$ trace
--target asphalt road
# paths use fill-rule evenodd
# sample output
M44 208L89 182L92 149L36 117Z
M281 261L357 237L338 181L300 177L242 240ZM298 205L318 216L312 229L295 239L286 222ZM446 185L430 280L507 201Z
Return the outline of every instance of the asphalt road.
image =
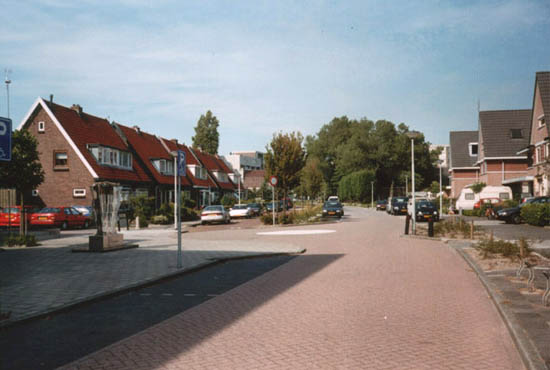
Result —
M287 262L296 257L290 256L277 256L266 258L254 258L229 261L178 277L113 297L91 303L84 304L74 309L0 330L0 369L52 369L75 360L117 341L132 335L197 305L222 294Z

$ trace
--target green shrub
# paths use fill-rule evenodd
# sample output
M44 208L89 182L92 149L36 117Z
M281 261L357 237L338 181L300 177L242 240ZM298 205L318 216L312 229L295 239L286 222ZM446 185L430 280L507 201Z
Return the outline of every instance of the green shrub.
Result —
M478 193L480 193L486 185L486 183L482 182L477 182L479 183L475 183L472 185L471 186L472 191L477 194Z
M441 236L448 236L452 238L456 237L457 235L461 235L465 238L470 238L471 224L467 222L460 218L456 219L452 218L450 219L446 219L436 223L434 223L434 234ZM480 230L479 226L474 226L474 233Z
M128 201L130 209L133 210L133 214L131 218L138 216L141 218L148 219L153 216L155 205L155 197L139 196L136 197L131 197Z
M275 223L278 224L304 224L309 223L313 221L318 221L318 216L321 212L322 206L319 205L314 207L307 207L301 210L297 211L286 212L286 213L281 212L276 214ZM260 220L263 224L268 225L273 224L273 217L272 213L266 212L260 216Z
M350 201L366 203L370 201L371 195L371 182L376 180L375 174L373 170L361 170L350 174L343 177L338 184L338 195L341 201Z
M170 224L171 222L167 216L163 215L156 215L151 218L151 223L154 224L160 224L164 225L166 224Z
M185 207L182 207L181 210L181 220L184 221L192 221L200 219L199 213L193 209Z
M520 243L524 244L523 245L523 253L526 257L530 252L530 249L528 244L525 239L521 240L517 243L513 243L508 241L502 240L495 240L490 238L488 239L483 239L474 247L484 259L492 256L498 254L511 259L516 259L520 252Z
M482 214L480 209L474 209L472 210L463 210L462 214L464 215L462 216L473 216L478 217Z
M6 244L8 247L21 246L37 246L38 244L34 235L29 235L31 234L26 235L10 234L6 240Z
M531 225L538 226L543 226L549 222L550 218L550 204L527 204L521 208L521 216L523 220L527 223Z
M221 199L221 203L225 208L232 207L236 202L236 200L234 196L233 195L225 194Z

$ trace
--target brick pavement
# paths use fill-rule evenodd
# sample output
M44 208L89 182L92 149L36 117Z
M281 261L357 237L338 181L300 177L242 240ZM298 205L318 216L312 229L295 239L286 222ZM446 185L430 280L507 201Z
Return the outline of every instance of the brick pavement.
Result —
M220 240L209 238L210 233L197 233L198 237L184 234L183 241L183 270L176 269L177 251L177 234L171 229L148 229L125 232L125 240L140 244L139 248L106 253L71 253L72 247L87 244L87 235L79 236L69 235L62 238L43 241L40 247L11 250L0 253L0 306L3 312L11 311L10 320L3 320L0 324L5 325L12 322L53 311L63 307L151 281L212 262L219 259L277 253L300 253L300 248L288 243L273 242L260 245L253 240Z
M319 236L292 236L292 242L309 249L307 254L226 293L144 331L64 367L68 369L335 369L524 369L523 364L506 328L477 277L455 251L438 242L399 238L403 219L360 209L361 217L350 222L323 226L338 232ZM264 240L284 242L287 237L269 236Z

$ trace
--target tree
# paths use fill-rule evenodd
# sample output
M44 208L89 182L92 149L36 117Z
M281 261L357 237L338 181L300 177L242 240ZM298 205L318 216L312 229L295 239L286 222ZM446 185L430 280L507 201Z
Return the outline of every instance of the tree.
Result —
M320 163L319 159L315 157L310 157L312 158L308 158L302 170L301 177L300 179L303 192L309 196L312 200L318 196L322 189L323 182L323 174L320 167Z
M44 180L44 172L41 164L39 160L39 154L37 149L38 143L35 137L25 130L13 131L12 140L12 159L8 162L0 162L0 177L2 181L0 186L7 188L15 188L18 192L20 196L21 206L24 210L25 201L24 203L25 195L38 187ZM22 236L25 232L25 222L20 222L20 233Z
M289 134L284 134L281 132L274 134L270 145L266 147L267 154L264 156L266 179L272 176L276 176L278 180L277 188L281 190L284 198L286 198L289 191L299 184L299 180L300 172L304 164L304 152L302 146L303 137L300 132L293 132Z
M201 115L195 128L195 136L192 137L192 147L211 154L217 154L219 145L219 135L218 131L219 123L218 119L214 116L210 110L208 110L205 115Z

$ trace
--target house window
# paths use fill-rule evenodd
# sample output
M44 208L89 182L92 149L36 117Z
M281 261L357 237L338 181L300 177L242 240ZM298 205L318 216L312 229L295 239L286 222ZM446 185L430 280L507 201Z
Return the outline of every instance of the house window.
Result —
M54 154L54 169L68 169L68 156L66 151L55 151Z
M538 146L536 149L536 154L535 163L540 163L541 161L541 157L542 159L541 152L542 150L541 146Z
M38 121L38 132L43 133L45 132L45 123L44 121L40 121L39 123Z
M475 198L475 197L474 193L465 193L465 200L474 200Z
M469 143L469 152L470 156L477 156L478 154L478 143Z
M542 115L538 117L538 127L540 128L544 126L545 124L545 119L544 115Z
M523 138L522 131L521 129L510 129L511 138L514 139L519 139Z
M80 189L73 189L73 197L76 198L85 198L86 196L86 189L82 188L78 188Z
M504 193L499 193L499 199L504 200L510 199L509 193L502 192Z

